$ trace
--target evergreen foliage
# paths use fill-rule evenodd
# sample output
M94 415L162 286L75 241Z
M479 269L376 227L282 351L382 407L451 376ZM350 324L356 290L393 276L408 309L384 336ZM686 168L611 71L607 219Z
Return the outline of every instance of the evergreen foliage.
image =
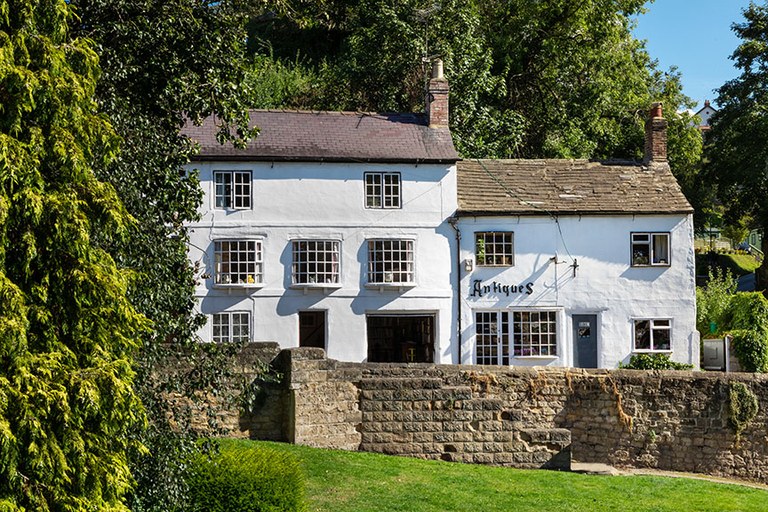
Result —
M72 36L69 26L74 20L71 6L64 0L0 0L0 272L0 509L37 511L128 510L122 502L132 483L125 452L141 447L126 434L144 424L143 408L132 388L134 374L131 365L141 335L148 326L146 319L136 312L125 296L133 275L119 268L107 252L93 245L94 238L118 241L135 225L111 186L96 179L92 168L109 164L115 157L119 139L93 99L99 71L98 58L89 41Z
M303 477L296 459L286 453L268 448L230 442L223 444L221 453L213 457L202 456L195 462L193 475L190 479L192 506L189 510L204 512L250 512L254 511L267 512L296 512L305 510Z
M632 355L627 365L619 364L620 369L648 370L692 370L694 365L676 362L671 360L669 354L658 354L636 354Z

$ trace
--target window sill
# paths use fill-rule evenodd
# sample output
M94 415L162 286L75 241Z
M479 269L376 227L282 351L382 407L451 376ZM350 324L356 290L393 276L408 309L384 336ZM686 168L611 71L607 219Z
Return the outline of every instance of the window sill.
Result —
M559 356L555 355L533 355L529 356L513 356L514 359L533 360L553 360L558 359Z
M228 284L222 283L215 283L212 288L221 289L260 289L265 285L262 283L232 283Z
M652 354L656 353L667 354L672 354L674 350L670 349L661 349L657 350L647 349L634 349L632 353L635 354Z
M302 290L305 294L312 290L323 290L324 293L328 293L331 291L342 288L342 285L339 283L295 283L290 285L290 289Z
M633 268L667 268L671 267L671 264L667 263L663 264L631 264L630 267Z
M401 291L407 289L415 288L417 286L416 283L410 282L412 283L366 283L364 288L371 289L377 289L381 292L388 290L396 290Z

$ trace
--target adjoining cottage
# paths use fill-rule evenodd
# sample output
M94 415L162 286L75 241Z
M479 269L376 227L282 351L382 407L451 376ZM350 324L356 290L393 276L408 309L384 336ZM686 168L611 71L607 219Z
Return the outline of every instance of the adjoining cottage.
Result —
M460 359L465 363L504 365L542 365L613 368L635 353L666 353L679 362L697 363L699 359L698 335L695 329L695 285L692 208L683 195L666 161L666 125L659 108L648 122L645 163L584 161L580 160L467 160L458 164L459 209L457 227L462 237L457 271L463 272L459 289L461 324L465 326Z
M336 112L252 111L250 120L261 129L260 136L243 150L217 144L213 119L184 131L202 147L191 167L199 169L204 195L200 221L191 225L190 258L201 267L196 292L208 321L200 336L213 342L277 340L283 347L315 346L324 348L330 358L349 361L458 363L614 367L637 352L669 352L676 361L698 363L691 211L666 163L666 124L659 111L649 122L645 164L550 160L488 160L459 162L448 128L448 85L438 64L428 85L427 114L385 114Z

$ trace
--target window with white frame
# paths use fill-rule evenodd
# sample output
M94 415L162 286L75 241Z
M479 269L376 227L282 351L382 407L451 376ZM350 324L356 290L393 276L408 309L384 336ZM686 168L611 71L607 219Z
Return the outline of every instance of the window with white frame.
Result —
M212 341L218 343L245 342L250 341L250 312L223 312L213 314L212 323Z
M262 240L214 240L215 285L249 286L261 285L263 272Z
M401 181L399 173L385 172L369 172L364 174L365 185L366 208L372 208L396 209L401 207Z
M509 365L510 350L509 323L509 313L505 311L475 311L476 349L475 363L483 365Z
M513 316L513 343L515 356L557 356L557 311L514 311Z
M670 319L634 319L634 351L671 351L671 331L672 327Z
M292 245L292 285L306 285L339 284L340 251L340 242L336 240L293 240Z
M214 204L217 209L251 209L251 183L252 185L251 171L214 171L214 178L215 187L214 196Z
M514 232L475 232L475 258L478 266L514 266Z
M668 266L670 263L670 233L656 233L646 232L644 233L631 233L632 266Z
M475 311L475 332L476 364L501 365L510 365L510 357L534 357L539 356L552 357L557 355L557 336L558 324L556 311L528 310L530 311Z
M385 239L381 240L368 240L368 284L411 284L415 282L414 267L414 240Z

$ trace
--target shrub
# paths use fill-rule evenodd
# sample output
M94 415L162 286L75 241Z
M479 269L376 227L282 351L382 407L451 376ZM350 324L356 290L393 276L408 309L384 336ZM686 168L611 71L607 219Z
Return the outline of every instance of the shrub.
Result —
M626 369L645 370L689 370L693 368L692 364L679 363L671 360L669 354L634 354L627 365L619 364L620 368Z
M710 269L706 286L697 288L696 292L697 304L697 328L703 336L710 332L710 323L714 322L717 326L717 331L721 332L726 328L723 316L736 292L738 280L729 270L723 270L717 267L714 272Z
M766 331L749 329L731 331L733 338L731 345L733 351L738 359L743 371L752 372L764 372L768 371L768 341L766 338Z
M730 300L722 315L722 320L726 326L731 330L749 330L768 331L768 301L761 292L746 292L735 294Z
M738 382L731 382L729 385L729 420L735 432L738 441L741 433L752 420L756 417L759 407L757 397L744 383Z
M288 454L262 447L258 447L241 442L223 441L221 445L221 453L212 457L202 457L196 461L189 484L192 503L190 510L197 512L285 512L305 510L303 477L296 460Z

